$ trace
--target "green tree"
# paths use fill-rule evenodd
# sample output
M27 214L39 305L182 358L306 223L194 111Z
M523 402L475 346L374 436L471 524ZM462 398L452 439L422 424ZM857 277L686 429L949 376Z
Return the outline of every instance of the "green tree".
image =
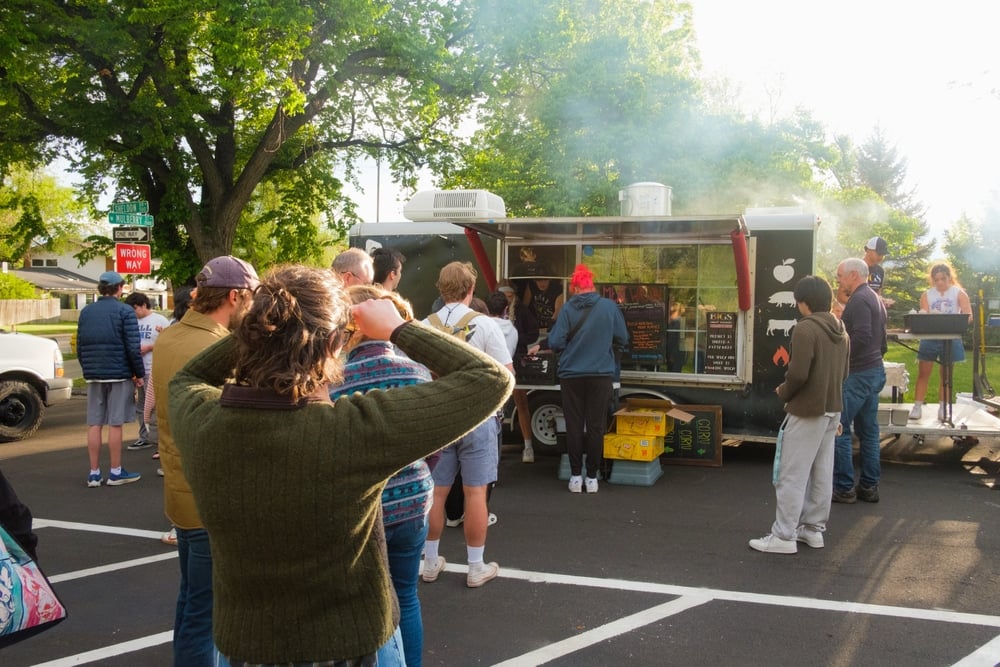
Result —
M80 239L94 227L88 216L87 207L75 199L72 188L60 185L54 177L42 171L26 169L23 165L8 166L6 175L0 184L0 260L19 266L32 249L43 249L55 252L63 252L70 248L72 242Z
M336 233L352 221L351 208L337 205L343 198L333 167L345 163L350 178L354 159L381 150L398 181L414 183L414 168L449 141L450 131L494 68L478 64L490 56L490 43L476 32L478 3L428 0L251 3L235 0L125 0L113 3L96 0L10 0L0 10L0 164L13 157L44 161L68 153L91 201L111 191L117 199L146 199L155 218L154 245L170 276L181 280L208 258L233 251L240 226L260 184L267 183L281 205L267 212L267 223L277 230L293 229L299 249L326 241L316 225L302 222L322 220Z
M480 127L453 162L437 165L444 187L486 188L503 196L510 214L518 216L618 214L618 190L636 181L659 181L673 186L675 213L736 212L750 205L787 205L810 186L813 163L830 159L823 145L822 129L804 112L787 121L765 125L726 108L726 101L704 99L688 2L643 3L625 0L543 3L534 11L518 12L513 6L506 20L497 24L501 55L512 65L500 73L496 94L481 102L478 118Z
M1000 208L990 207L986 214L986 220L982 223L977 222L963 214L945 234L944 250L947 258L964 288L973 296L983 289L984 296L997 296L1000 292L1000 258L991 240L1000 237Z
M21 299L36 299L36 292L34 286L28 282L8 273L0 273L0 300Z

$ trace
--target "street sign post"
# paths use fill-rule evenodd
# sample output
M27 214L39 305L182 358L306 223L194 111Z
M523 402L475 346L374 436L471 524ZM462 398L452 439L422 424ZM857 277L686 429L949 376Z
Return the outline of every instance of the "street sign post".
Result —
M116 270L120 273L143 275L147 275L151 273L151 251L149 245L118 243L116 245Z
M112 204L111 211L115 213L148 213L148 201L135 201L133 202L116 202Z
M114 242L150 243L151 239L151 227L139 227L117 226L112 229Z
M121 213L111 212L108 216L110 225L124 225L135 226L152 227L154 223L154 216L141 213Z

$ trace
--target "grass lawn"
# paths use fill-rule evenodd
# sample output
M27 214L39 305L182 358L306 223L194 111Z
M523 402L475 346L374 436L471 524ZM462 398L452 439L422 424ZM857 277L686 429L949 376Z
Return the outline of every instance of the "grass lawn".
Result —
M918 364L916 353L895 342L890 341L885 359L886 361L905 364L909 377L909 387L902 402L912 402L918 373ZM956 393L973 393L972 370L973 350L966 348L966 361L954 364L953 377L953 388ZM1000 366L1000 350L988 350L986 358L986 376L995 389L1000 385ZM931 375L926 401L936 402L936 388L939 382L939 368L935 367ZM916 347L916 340L908 343ZM883 399L884 402L891 399Z
M77 329L77 322L62 321L55 323L29 324L20 324L16 326L16 330L20 332L43 336L57 334L74 333Z

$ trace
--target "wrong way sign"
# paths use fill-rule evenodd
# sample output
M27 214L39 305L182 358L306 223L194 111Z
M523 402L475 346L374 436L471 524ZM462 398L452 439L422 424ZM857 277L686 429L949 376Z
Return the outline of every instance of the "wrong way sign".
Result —
M151 273L151 250L149 245L121 243L116 243L116 270L120 273L147 275Z

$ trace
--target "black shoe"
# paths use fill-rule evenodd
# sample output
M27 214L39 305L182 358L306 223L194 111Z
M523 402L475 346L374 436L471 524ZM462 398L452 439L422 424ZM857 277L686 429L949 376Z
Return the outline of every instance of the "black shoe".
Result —
M865 502L874 503L878 503L879 501L878 485L868 488L861 486L858 487L857 492L857 498Z
M840 491L834 488L832 495L832 502L836 503L851 504L856 503L858 495L853 488L846 491Z

